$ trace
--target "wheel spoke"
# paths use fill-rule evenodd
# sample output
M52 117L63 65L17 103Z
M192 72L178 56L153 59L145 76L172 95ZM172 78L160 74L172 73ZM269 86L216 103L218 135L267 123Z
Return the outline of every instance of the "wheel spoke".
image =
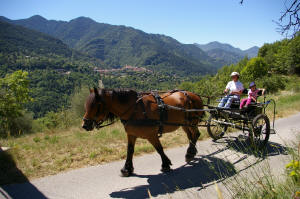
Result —
M224 118L218 118L211 116L210 117L208 120L208 122L207 129L209 134L212 138L216 140L217 139L221 138L223 136L227 129L227 125L222 123L226 122L226 119Z
M254 145L255 145L260 148L264 147L266 144L269 138L270 130L270 125L269 120L267 116L263 114L259 114L253 119L252 128L252 133L251 137Z

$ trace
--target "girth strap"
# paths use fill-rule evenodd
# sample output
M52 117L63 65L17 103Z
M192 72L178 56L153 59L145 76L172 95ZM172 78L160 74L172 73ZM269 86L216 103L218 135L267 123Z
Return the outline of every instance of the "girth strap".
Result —
M167 108L166 105L162 99L157 92L154 91L150 93L154 96L154 97L156 101L158 108L159 115L160 119L159 122L158 137L161 137L164 129L163 130L163 125L164 123L168 118Z

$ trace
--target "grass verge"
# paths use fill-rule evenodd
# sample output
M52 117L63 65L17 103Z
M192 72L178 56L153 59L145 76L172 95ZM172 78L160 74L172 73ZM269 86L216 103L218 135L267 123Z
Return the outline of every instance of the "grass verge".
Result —
M298 151L294 150L296 148L291 148L288 152L290 156L290 162L281 170L285 170L282 175L278 175L278 171L276 172L272 171L272 165L268 162L264 165L257 168L251 170L251 173L247 176L241 176L240 174L228 183L225 185L227 189L231 194L232 198L247 199L289 199L291 198L296 199L300 198L300 169L299 162L300 158L299 153L299 146Z

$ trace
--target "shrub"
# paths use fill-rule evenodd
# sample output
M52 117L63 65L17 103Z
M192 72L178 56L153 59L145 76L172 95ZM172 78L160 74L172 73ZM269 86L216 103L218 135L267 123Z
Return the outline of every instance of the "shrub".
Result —
M74 94L71 99L71 112L75 118L82 118L85 112L84 108L84 104L86 99L89 94L89 88L85 86L83 86L76 92Z
M267 76L263 78L256 82L256 83L258 86L259 87L265 88L268 93L274 93L280 90L285 89L287 80L280 76L273 75L271 76Z
M8 126L8 131L11 133L9 134L14 136L33 132L32 126L33 122L33 114L28 112L22 112L22 115L18 117L10 119L10 125ZM6 136L7 136L6 132L5 132L7 129L7 127L4 127L5 124L1 123L3 124L0 123L0 134Z

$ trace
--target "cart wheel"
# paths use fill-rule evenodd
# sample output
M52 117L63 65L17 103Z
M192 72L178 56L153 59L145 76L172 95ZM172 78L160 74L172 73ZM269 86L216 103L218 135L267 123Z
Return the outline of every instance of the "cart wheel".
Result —
M266 145L269 139L270 133L270 122L268 117L264 114L259 114L253 119L252 124L252 130L249 134L250 139L252 146L258 149L263 149Z
M208 133L213 140L217 140L223 137L228 128L228 125L222 124L222 122L226 122L228 121L224 118L219 118L215 117L212 115L210 115L207 121L207 129Z

